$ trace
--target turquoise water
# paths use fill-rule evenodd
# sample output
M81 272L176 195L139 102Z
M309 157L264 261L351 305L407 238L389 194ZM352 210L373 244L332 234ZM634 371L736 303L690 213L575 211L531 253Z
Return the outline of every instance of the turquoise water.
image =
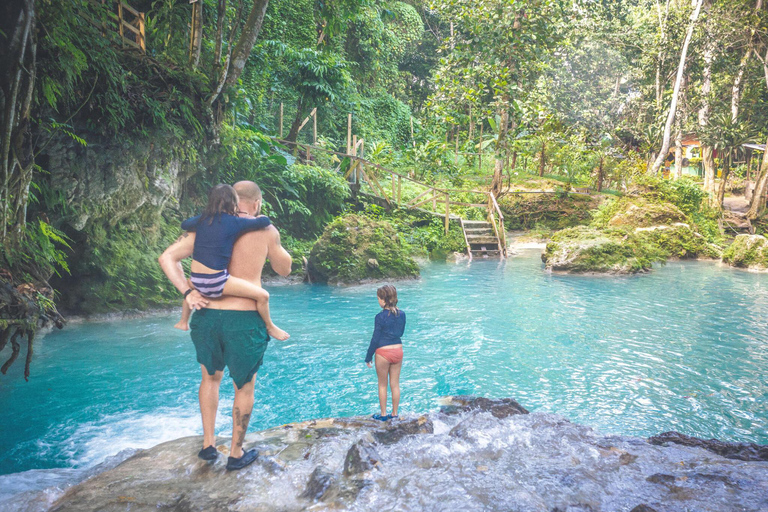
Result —
M421 281L397 284L402 308L408 312L403 373L402 412L434 410L438 396L453 394L475 394L496 397L512 396L531 410L553 412L608 433L645 436L672 429L705 438L768 443L768 324L768 275L744 273L706 262L676 262L639 277L558 276L543 272L538 251L527 251L505 263L481 261L466 265L431 264L424 269ZM0 381L0 475L33 469L89 467L124 449L147 447L169 439L200 433L197 398L199 370L188 334L173 329L174 316L72 326L38 340L29 383L23 381L23 364L16 364ZM272 342L258 378L251 430L312 418L376 413L375 375L362 362L378 308L373 285L344 288L300 285L271 288L273 317L293 336L288 342ZM233 392L229 382L222 386L218 431L227 436Z

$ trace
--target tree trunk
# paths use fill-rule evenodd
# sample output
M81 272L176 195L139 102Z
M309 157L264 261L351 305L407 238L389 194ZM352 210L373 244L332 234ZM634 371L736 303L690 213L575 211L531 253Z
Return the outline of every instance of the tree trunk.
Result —
M683 156L682 137L682 133L679 127L675 139L675 174L674 178L678 179L682 178L682 164Z
M245 24L242 28L237 44L235 45L227 64L221 72L218 82L221 86L217 88L209 99L207 104L212 105L217 100L224 86L232 86L236 84L240 77L253 47L260 32L269 0L255 0Z
M759 217L763 212L765 205L765 200L764 200L768 186L768 160L765 153L762 154L762 163L756 179L751 202L750 207L746 215L749 219L753 220ZM768 146L768 141L765 142Z
M721 180L717 191L716 200L716 209L722 209L723 205L726 187L730 172L730 164L731 156L730 155L722 157L723 164Z
M0 189L0 207L2 211L2 242L7 247L9 239L8 226L14 226L10 242L14 243L22 233L26 220L26 212L34 160L30 142L27 138L29 131L29 119L36 75L36 16L34 0L15 0L0 7L0 29L8 37L0 49L0 144L2 172L2 183Z
M546 140L542 138L542 145L540 157L539 172L539 177L543 177L545 169L546 159L545 161L546 155Z
M762 214L765 207L765 196L768 185L768 158L766 158L766 152L763 152L762 159L762 164L757 175L755 187L750 207L747 213L747 218L752 219L756 219ZM763 60L763 67L766 86L768 89L768 47ZM768 141L766 141L766 149L768 149Z
M505 108L501 111L498 136L495 153L494 169L494 173L491 187L491 191L498 197L502 189L502 178L504 167L504 161L506 153L507 141L507 136L509 121L509 111ZM508 99L503 102L506 103Z
M203 9L203 0L196 0L193 4L190 40L189 65L194 69L198 67L200 59L202 43L202 29L203 17L202 13Z
M678 98L684 74L688 48L702 6L703 0L698 0L691 18L682 49L671 103L669 108L662 141L662 147L651 170L653 174L658 173L665 160L669 150L670 145L671 129L677 109Z
M599 165L598 172L597 180L597 184L596 188L597 192L601 192L603 187L604 171L604 156L600 155Z
M734 122L738 119L742 88L741 88L745 72L753 50L754 44L754 37L756 29L752 26L746 35L747 39L747 47L743 56L740 62L739 67L734 78L734 82L732 87L731 106L732 121ZM755 13L759 15L759 13L762 8L763 0L757 0L755 9Z
M224 31L226 12L226 0L218 0L217 19L217 27L214 56L214 69L216 74L220 73L222 54Z
M291 142L296 142L298 135L300 126L304 118L303 111L304 98L301 95L297 104L297 111L288 134L285 140Z
M705 35L705 39L703 51L703 59L704 63L702 73L701 100L702 104L698 113L698 124L702 129L708 125L711 114L711 104L710 100L711 86L712 66L714 58L715 44L715 38ZM702 142L701 147L702 165L704 172L704 181L703 186L708 195L710 204L714 203L715 179L715 167L712 148ZM711 26L711 21L708 16L706 27Z

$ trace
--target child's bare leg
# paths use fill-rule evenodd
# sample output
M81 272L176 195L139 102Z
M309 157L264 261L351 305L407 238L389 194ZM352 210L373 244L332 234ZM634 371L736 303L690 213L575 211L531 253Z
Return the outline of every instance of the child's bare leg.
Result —
M187 304L186 300L182 300L182 314L181 318L178 323L173 326L176 328L185 331L189 330L189 321L191 314L191 307Z
M272 322L269 309L269 293L262 288L248 281L238 278L230 276L225 285L223 291L223 295L235 296L249 298L256 301L256 307L258 312L266 324L268 334L273 337L282 341L287 340L291 335L279 328Z

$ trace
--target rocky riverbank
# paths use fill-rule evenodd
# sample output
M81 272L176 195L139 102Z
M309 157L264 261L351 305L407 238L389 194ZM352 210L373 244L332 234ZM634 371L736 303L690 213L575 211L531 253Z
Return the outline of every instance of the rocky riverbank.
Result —
M696 510L700 511L761 510L768 508L768 447L703 441L671 432L649 439L604 435L554 415L539 413L530 414L514 400L465 397L443 398L441 410L420 416L412 415L385 424L361 417L320 420L282 426L247 435L246 446L259 448L261 456L254 465L238 473L225 472L227 440L219 439L220 458L210 465L194 457L202 439L198 437L183 438L136 453L121 464L61 493L42 493L35 499L27 499L24 510L80 511L233 510L283 511L318 510L424 510L659 511Z

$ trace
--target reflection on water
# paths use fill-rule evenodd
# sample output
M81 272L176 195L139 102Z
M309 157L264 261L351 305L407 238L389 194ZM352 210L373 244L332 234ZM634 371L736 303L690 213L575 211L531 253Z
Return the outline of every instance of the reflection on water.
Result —
M400 304L408 313L402 381L402 411L434 410L436 397L451 394L474 394L494 397L511 396L531 410L556 413L605 432L645 436L672 429L700 437L767 443L768 276L734 271L712 263L692 262L670 263L648 275L629 277L560 276L543 273L537 252L528 252L505 263L479 261L468 265L433 264L424 269L422 281L398 284ZM188 334L172 329L174 317L73 326L37 341L30 382L24 383L19 364L0 380L0 410L4 411L0 440L0 474L47 468L86 468L126 448L147 447L172 438L200 433L197 398L199 370ZM278 323L293 335L289 342L272 342L257 380L257 398L251 430L310 418L367 414L377 411L374 371L362 364L378 307L373 284L348 288L297 286L272 288L272 311ZM221 410L228 413L234 392L228 383L222 387ZM228 414L219 416L218 431L225 436L231 428Z

